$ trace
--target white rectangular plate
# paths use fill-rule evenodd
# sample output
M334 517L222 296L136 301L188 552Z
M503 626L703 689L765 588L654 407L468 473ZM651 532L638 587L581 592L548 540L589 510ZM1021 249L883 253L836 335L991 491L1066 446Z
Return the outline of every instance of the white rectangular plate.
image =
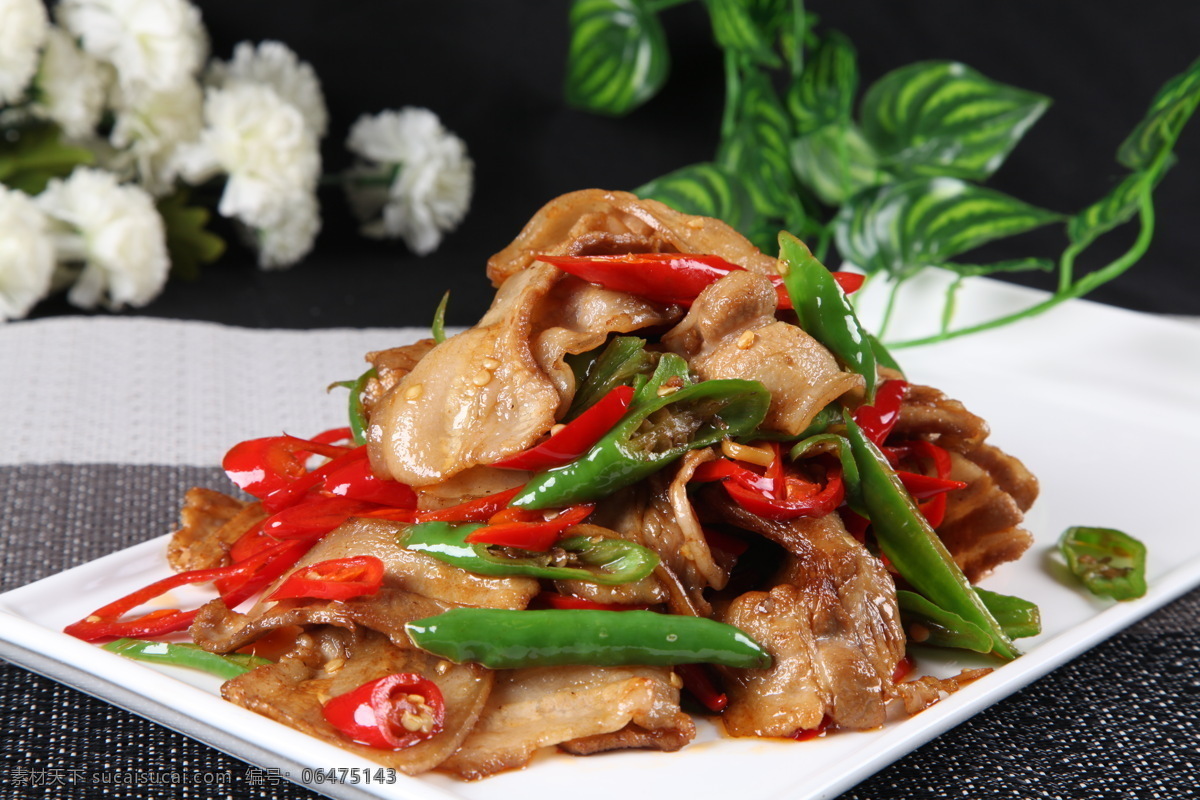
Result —
M555 796L567 785L573 800L611 800L615 784L625 800L680 795L699 798L744 796L747 776L753 776L755 797L812 800L834 796L985 707L1005 697L1175 597L1200 584L1200 537L1180 535L1178 507L1167 500L1195 494L1194 454L1200 451L1196 413L1200 406L1200 329L1078 300L1039 318L1000 330L898 354L911 380L937 386L991 422L993 442L1022 459L1042 481L1042 496L1026 521L1037 542L1020 562L1004 566L984 584L989 588L1030 598L1041 605L1045 631L1021 643L1027 654L919 715L867 733L842 732L805 743L726 738L712 725L703 723L697 741L679 753L624 752L585 759L546 753L526 769L466 785L438 775L410 779L400 775L394 785L310 785L329 796L352 798L491 798ZM161 539L147 542L0 596L0 655L194 737L252 763L278 769L298 783L306 768L371 767L370 763L216 698L218 681L183 670L149 666L112 655L60 633L62 627L106 603L168 573ZM1087 597L1066 579L1051 553L1063 528L1079 524L1121 528L1148 543L1150 592L1141 600L1119 604ZM975 317L1038 300L1037 292L978 280L965 288L959 306ZM980 662L926 650L919 659L922 670L945 675ZM201 595L178 593L171 602L190 602Z

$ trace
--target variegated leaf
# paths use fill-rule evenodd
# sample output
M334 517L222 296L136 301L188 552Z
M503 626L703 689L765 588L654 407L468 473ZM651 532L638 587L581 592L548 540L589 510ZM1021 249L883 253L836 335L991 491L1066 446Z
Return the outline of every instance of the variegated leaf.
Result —
M827 125L795 140L792 146L792 167L797 177L826 205L839 205L863 189L885 182L890 176L879 167L876 154L853 123Z
M566 98L571 105L589 111L617 116L626 114L656 94L665 81L669 66L669 57L665 35L658 17L644 0L574 0L569 13L570 36L566 74Z
M1129 175L1100 200L1079 212L1070 219L1067 229L1069 238L1078 246L1085 246L1108 231L1130 220L1137 212L1146 194L1154 191L1151 173L1144 171L1138 171ZM1160 181L1166 170L1158 170L1157 174Z
M886 165L904 175L946 175L983 181L998 169L1023 135L1048 107L1050 101L1045 96L992 81L976 71L958 62L929 61L916 63L890 72L868 89L861 107L861 122L866 139L874 145Z
M803 136L829 124L843 122L849 119L859 79L855 49L848 39L836 30L826 35L810 58L802 74L790 84L787 94L787 105L794 121L797 135Z
M1197 60L1184 72L1170 80L1159 92L1151 104L1146 116L1119 148L1118 161L1132 170L1147 169L1164 151L1172 150L1181 130L1200 103L1200 60Z
M1062 219L1059 214L1030 205L1004 194L953 178L917 178L864 191L844 205L835 220L836 241L843 259L869 273L884 272L895 278L904 278L928 266L941 266L957 255L991 241L1025 232Z
M634 190L638 197L656 199L684 213L720 218L735 228L744 232L754 225L756 217L752 202L740 179L714 164L705 162L687 166L662 176Z
M778 67L782 61L772 48L770 37L754 17L746 0L706 0L714 35L719 45L726 50L738 53L759 64L770 67Z
M745 76L734 113L736 122L732 136L723 137L716 162L729 173L741 176L758 213L763 216L784 219L790 227L803 219L803 209L795 191L796 187L790 165L791 126L786 112L767 75L752 68Z

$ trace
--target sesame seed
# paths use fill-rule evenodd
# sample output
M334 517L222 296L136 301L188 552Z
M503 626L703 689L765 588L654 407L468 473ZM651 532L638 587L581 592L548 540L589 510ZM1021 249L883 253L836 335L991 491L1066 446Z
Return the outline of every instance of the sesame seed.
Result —
M750 330L745 330L736 341L736 348L743 350L749 349L757 338L755 333Z
M494 358L488 357L482 360L482 367L487 370L494 370L500 366L501 362Z
M485 369L479 371L472 380L472 383L476 386L481 387L487 385L492 379L492 373Z

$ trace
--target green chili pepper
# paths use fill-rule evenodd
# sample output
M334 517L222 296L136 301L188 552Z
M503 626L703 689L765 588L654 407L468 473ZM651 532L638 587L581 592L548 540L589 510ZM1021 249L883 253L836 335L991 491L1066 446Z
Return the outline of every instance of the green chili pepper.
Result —
M563 421L568 421L592 406L614 388L620 385L632 385L638 376L649 376L656 368L658 355L645 351L646 341L637 337L621 336L612 339L599 354L581 369L576 368L577 388L572 405Z
M127 638L122 638L103 645L103 649L137 660L198 669L228 680L272 662L266 659L247 654L234 654L222 655L205 651L195 644L161 642Z
M841 423L842 415L842 407L838 402L834 401L819 411L805 429L798 434L789 434L781 431L765 430L756 430L738 438L739 442L745 444L761 441L799 441L818 434L824 433L832 427Z
M440 344L445 341L446 337L445 332L445 314L450 294L450 291L446 291L442 297L435 311L435 314L431 326L431 335L436 344Z
M803 329L827 348L848 368L864 377L867 403L872 403L877 382L877 368L875 352L866 332L857 318L849 301L830 273L812 254L804 243L789 233L781 232L779 236L781 268L786 288Z
M659 562L657 554L645 547L624 539L581 536L563 538L548 552L532 552L515 548L466 542L465 537L475 530L484 527L483 523L456 524L441 522L425 522L412 525L399 535L401 545L474 573L493 576L524 576L554 580L581 580L604 585L616 585L634 582L650 575Z
M919 512L885 457L865 435L847 412L844 416L846 431L860 474L863 498L880 549L900 574L916 591L941 608L954 613L985 631L992 640L991 653L1007 661L1019 655L1010 639L977 594L933 529Z
M899 364L882 342L873 333L867 333L867 338L870 344L876 360L879 365L892 369L904 377L904 373Z
M1010 638L1023 638L1040 634L1042 630L1039 607L1034 603L1019 597L1000 594L976 587L974 591L979 596Z
M1146 571L1146 547L1142 542L1116 529L1077 526L1066 529L1060 539L1059 547L1072 573L1078 577L1090 592L1118 600L1128 600L1142 597L1147 592Z
M687 363L674 354L663 354L652 378L637 391L628 413L584 455L571 463L536 474L509 505L534 509L568 506L601 498L641 480L672 463L689 450L709 446L727 437L735 438L757 428L765 416L770 400L769 392L757 381L735 380L711 380L688 385L672 392L673 387L687 382ZM660 390L671 391L659 397Z
M365 444L365 433L367 425L366 416L362 401L362 395L369 380L378 374L374 368L370 368L354 380L339 381L330 385L329 390L336 386L349 389L348 409L350 426L355 445Z
M991 652L992 640L986 631L956 614L940 607L916 593L897 589L897 598L903 621L912 641L926 645L963 649L984 653ZM1023 599L976 588L976 592L1010 638L1020 638L1036 635L1041 632L1040 614L1037 605Z
M843 471L842 478L845 487L847 504L855 511L865 516L866 507L863 501L861 477L850 443L844 436L832 433L820 433L806 438L797 443L790 452L791 461L799 459L812 449L824 445L832 445L836 454L841 462Z
M735 627L706 618L638 611L560 610L517 611L492 609L458 608L442 614L406 624L405 629L416 646L457 663L473 661L493 669L580 664L602 666L707 663L737 668L768 668L772 662L771 656L749 636Z

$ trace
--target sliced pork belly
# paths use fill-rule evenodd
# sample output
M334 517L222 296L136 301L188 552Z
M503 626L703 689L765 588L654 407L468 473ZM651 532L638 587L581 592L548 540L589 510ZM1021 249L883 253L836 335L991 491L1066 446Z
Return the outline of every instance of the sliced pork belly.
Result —
M245 533L267 517L260 503L243 501L216 491L195 486L186 493L180 516L181 527L172 535L167 548L167 560L176 571L208 569L226 566L230 563L228 553L233 544Z
M466 779L476 779L505 770L524 766L540 748L584 739L581 748L615 745L621 741L637 746L657 746L661 749L677 749L694 737L694 722L679 709L679 687L668 667L615 667L563 666L500 671L481 718L459 750L438 768ZM632 726L650 733L644 736L624 732ZM621 733L601 741L589 738Z
M579 254L575 243L582 242L595 254L655 251L712 254L752 271L768 274L776 272L776 259L764 254L728 224L716 219L683 214L657 201L640 199L630 193L590 189L564 194L546 204L531 219L512 243L488 260L488 276L498 288L513 275L531 266L539 255Z
M456 665L411 647L399 647L386 637L369 629L344 630L320 627L300 636L294 649L275 664L262 667L226 682L221 689L225 699L382 765L412 775L433 769L455 751L471 730L482 711L494 678L491 672L476 665ZM445 699L446 715L442 732L399 752L363 746L349 740L323 717L322 705L331 698L349 692L370 681L398 672L417 673L436 684Z
M895 598L894 583L881 562L847 534L837 515L780 522L764 520L726 503L726 519L739 527L762 534L782 545L790 555L781 583L767 592L749 592L735 599L719 618L742 629L767 649L776 661L766 670L728 670L727 690L730 701L723 718L727 731L735 736L784 736L816 727L826 715L840 727L863 729L883 724L895 666L904 655L905 639Z
M818 411L839 397L861 385L862 377L841 370L831 352L800 328L774 319L778 293L766 277L748 272L732 272L703 290L681 323L661 338L665 346L687 359L690 366L702 379L744 379L760 381L771 393L771 403L762 427L794 435L804 430Z
M965 455L951 451L951 478L968 483L966 488L949 493L944 521L937 527L937 533L969 580L975 583L999 565L1019 558L1033 543L1033 536L1021 526L1024 510L993 476L992 471L976 462L975 456L1003 476L1023 498L1029 499L1031 475L1025 480L1014 477L1025 469L1019 462L994 448L985 445ZM1032 493L1036 497L1036 481L1032 481Z
M376 372L376 376L368 380L361 397L364 413L369 418L377 402L406 375L414 369L416 365L436 344L432 338L426 338L411 344L368 353L365 358Z

